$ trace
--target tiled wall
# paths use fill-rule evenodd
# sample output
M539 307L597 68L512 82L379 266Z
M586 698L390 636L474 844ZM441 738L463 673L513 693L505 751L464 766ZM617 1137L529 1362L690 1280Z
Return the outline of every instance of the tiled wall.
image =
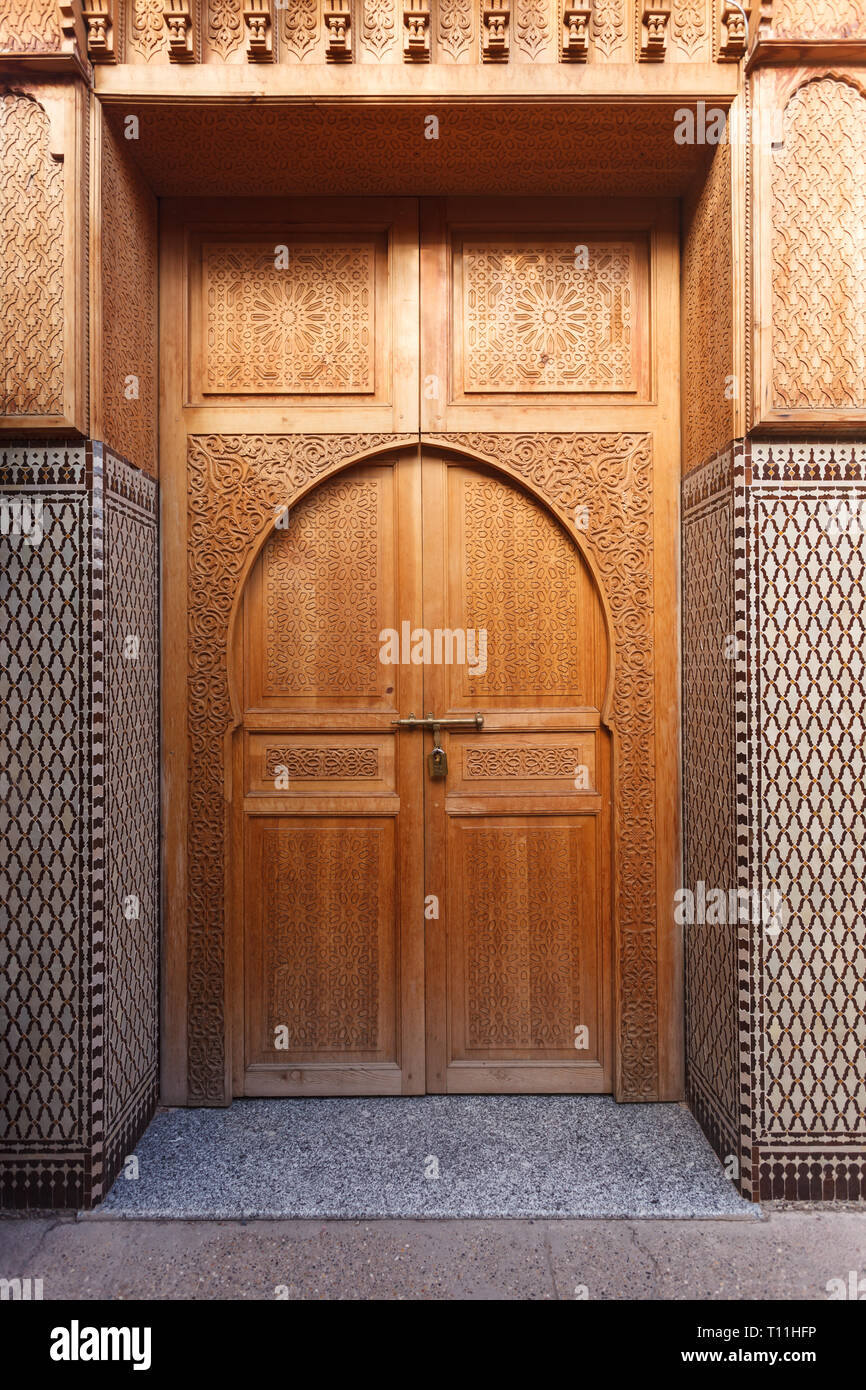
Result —
M686 927L688 1092L691 1104L721 1157L737 1159L743 1191L756 1198L842 1199L866 1196L866 649L866 446L849 443L738 443L683 479L685 886L739 887L770 904L777 892L781 918Z
M0 1205L23 1207L88 1206L101 1197L155 1106L157 1068L158 816L158 599L156 483L95 444L9 447L0 452L0 500L6 511L0 546L0 686L8 715L0 736L3 789L0 830L8 848L0 869L0 1077Z

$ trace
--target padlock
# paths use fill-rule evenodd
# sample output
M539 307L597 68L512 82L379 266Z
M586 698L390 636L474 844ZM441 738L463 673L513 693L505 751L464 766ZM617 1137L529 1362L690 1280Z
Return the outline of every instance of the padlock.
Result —
M447 756L444 749L436 745L428 755L428 766L429 774L432 779L440 780L446 778L447 774Z

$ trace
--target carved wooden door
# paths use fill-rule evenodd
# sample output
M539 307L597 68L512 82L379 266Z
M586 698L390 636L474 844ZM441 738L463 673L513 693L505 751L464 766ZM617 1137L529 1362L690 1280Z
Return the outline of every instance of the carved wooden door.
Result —
M677 670L677 208L670 203L452 199L168 203L163 210L163 391L166 811L166 1100L219 1103L230 1095L290 1095L612 1091L621 1099L676 1099L681 1093L680 940L670 921L679 854ZM442 722L434 765L432 730L398 722L430 715Z

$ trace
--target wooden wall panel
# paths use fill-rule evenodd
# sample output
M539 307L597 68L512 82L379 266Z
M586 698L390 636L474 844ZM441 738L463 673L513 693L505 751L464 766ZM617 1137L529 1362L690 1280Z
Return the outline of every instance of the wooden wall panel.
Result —
M87 432L87 389L86 356L87 317L85 232L88 179L86 111L87 93L76 81L5 81L0 88L0 259L6 291L0 336L3 385L0 400L0 427L29 431Z
M98 313L94 314L95 340L93 344L94 432L125 458L154 477L158 471L157 442L158 392L157 373L157 201L129 154L129 143L97 113L97 128L101 143L101 158L95 190L98 214L94 227L95 290Z
M736 432L736 395L741 385L735 378L734 353L734 291L732 161L731 145L726 142L715 146L704 183L685 204L682 264L683 391L682 395L683 473L692 470L729 444Z
M830 424L854 430L866 421L866 294L863 278L866 242L866 86L861 69L765 68L753 75L755 93L753 127L765 132L754 148L753 212L753 270L755 387L752 423L782 432L787 424Z

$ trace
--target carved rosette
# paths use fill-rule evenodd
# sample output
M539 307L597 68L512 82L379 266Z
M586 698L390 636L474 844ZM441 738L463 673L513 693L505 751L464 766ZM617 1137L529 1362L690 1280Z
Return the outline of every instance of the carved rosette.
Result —
M227 648L230 617L246 558L278 507L290 505L307 485L358 459L416 439L415 435L191 436L188 442L188 727L189 733L188 1084L191 1103L225 1102L226 1037L225 1032L224 802L223 741L231 722L227 669Z
M616 857L615 878L618 1003L618 1097L623 1100L648 1100L658 1095L658 1014L655 843L653 512L651 435L645 434L438 434L429 438L505 468L522 477L553 505L573 518L577 507L589 507L589 528L580 535L598 569L611 610L616 644L615 677L610 723L616 740L615 831Z

